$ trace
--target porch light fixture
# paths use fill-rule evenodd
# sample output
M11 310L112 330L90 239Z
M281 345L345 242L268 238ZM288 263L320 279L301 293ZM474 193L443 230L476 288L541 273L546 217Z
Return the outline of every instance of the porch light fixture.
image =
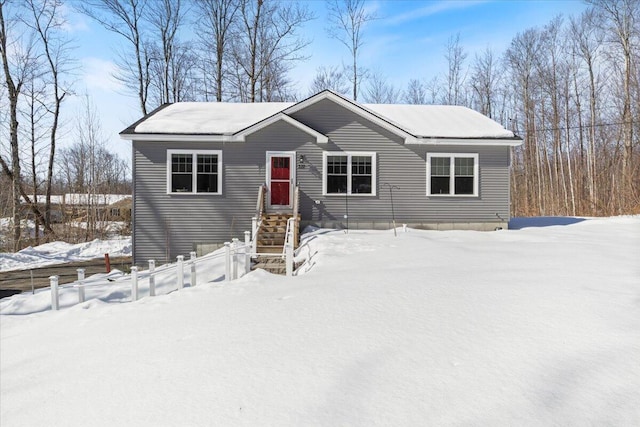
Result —
M306 158L304 154L300 154L298 157L298 167L300 168L305 168Z

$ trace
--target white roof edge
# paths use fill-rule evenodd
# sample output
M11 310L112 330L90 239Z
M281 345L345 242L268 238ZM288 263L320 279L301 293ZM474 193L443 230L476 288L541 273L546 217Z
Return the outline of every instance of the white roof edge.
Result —
M411 140L407 139L406 144L442 145L461 145L484 146L518 146L522 145L523 139L478 138L420 138L422 137Z
M279 112L270 117L252 125L234 134L234 137L241 138L243 141L245 136L256 132L278 121L282 120L303 131L315 137L318 143L327 143L329 138L325 135L298 121L283 112Z
M176 141L185 142L230 142L237 141L242 139L234 137L233 135L206 135L184 134L159 134L153 133L149 134L142 133L138 134L120 134L121 139L133 141L133 140L140 141L163 141L172 142Z
M405 138L405 142L416 137L415 136L399 127L383 119L375 113L366 108L354 101L348 100L326 89L325 91L310 97L287 108L281 111L287 115L296 112L324 99L329 99L349 110L366 118L381 127L397 135Z

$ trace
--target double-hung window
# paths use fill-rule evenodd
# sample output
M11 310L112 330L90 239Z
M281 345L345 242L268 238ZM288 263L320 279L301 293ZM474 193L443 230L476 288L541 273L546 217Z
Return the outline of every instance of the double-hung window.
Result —
M366 152L325 152L323 155L323 194L327 195L338 194L361 195L376 195L376 153Z
M445 153L427 153L427 196L478 196L479 169L478 160L478 154L457 153L453 154Z
M221 194L222 176L222 152L219 150L167 150L167 192L170 194Z

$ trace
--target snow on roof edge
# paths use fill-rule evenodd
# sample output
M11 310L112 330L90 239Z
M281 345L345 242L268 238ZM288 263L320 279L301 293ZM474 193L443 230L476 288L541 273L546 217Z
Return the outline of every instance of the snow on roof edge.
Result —
M433 138L444 139L448 138L461 139L506 139L521 140L518 136L492 119L472 109L461 106L439 105L385 104L369 104L352 101L332 91L326 90L297 103L285 102L253 103L183 102L164 105L122 131L120 136L138 134L177 136L223 136L236 134L295 106L307 103L317 97L318 101L327 97L325 93L329 93L405 133L421 139Z

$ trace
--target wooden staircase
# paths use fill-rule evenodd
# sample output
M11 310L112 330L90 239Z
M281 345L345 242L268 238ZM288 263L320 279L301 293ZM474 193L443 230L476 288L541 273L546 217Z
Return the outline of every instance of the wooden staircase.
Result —
M282 255L286 236L287 221L294 215L279 213L273 213L271 214L263 214L257 234L257 252L260 254L267 254ZM280 274L284 275L286 271L286 267L284 258L280 256L258 256L252 266L252 270L260 268L275 274ZM298 230L294 230L294 248L298 247Z
M294 192L293 207L290 213L267 213L266 205L267 191L266 185L259 186L258 199L256 209L260 224L256 232L256 252L259 254L274 254L269 256L263 255L258 255L251 267L254 270L260 268L275 274L286 275L286 262L283 255L287 229L287 223L290 218L295 217L296 219L293 229L293 235L294 249L298 247L300 215L298 214L299 194L298 186L295 187Z

